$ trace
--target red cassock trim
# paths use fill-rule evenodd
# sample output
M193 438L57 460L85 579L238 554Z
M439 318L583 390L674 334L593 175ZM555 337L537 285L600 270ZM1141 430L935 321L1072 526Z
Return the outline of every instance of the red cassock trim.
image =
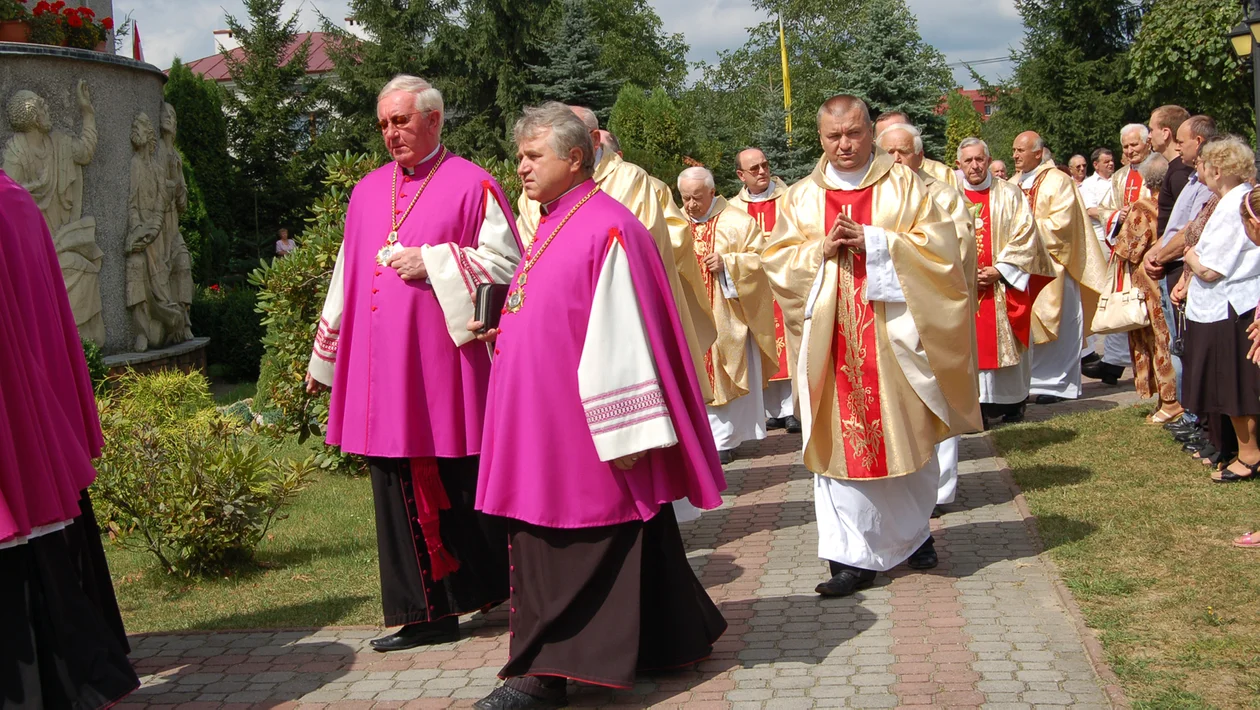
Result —
M865 299L866 267L864 253L853 253L850 259L843 250L838 257L840 269L837 315L833 339L836 388L839 408L841 436L844 448L848 478L861 479L888 477L888 469L882 421L874 306ZM828 190L826 198L825 224L831 226L842 211L861 225L872 224L873 189L869 188L851 191Z

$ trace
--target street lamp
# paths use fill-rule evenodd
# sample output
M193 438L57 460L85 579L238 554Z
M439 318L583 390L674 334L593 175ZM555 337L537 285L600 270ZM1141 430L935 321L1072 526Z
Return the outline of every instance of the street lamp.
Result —
M1244 20L1231 30L1228 35L1235 53L1241 58L1251 57L1253 66L1253 107L1257 123L1257 139L1260 140L1260 51L1255 51L1260 41L1260 8L1257 8L1255 0L1241 0Z

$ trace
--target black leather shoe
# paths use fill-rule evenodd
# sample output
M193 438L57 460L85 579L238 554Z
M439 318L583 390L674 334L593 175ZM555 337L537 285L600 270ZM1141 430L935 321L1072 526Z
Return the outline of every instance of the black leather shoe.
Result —
M1101 364L1101 371L1099 379L1105 384L1112 386L1118 385L1119 378L1123 375L1125 368L1121 366L1103 362Z
M733 462L735 458L734 450L728 450L726 451L719 451L719 460L721 465L727 465Z
M1093 379L1102 379L1103 375L1103 369L1104 363L1099 358L1088 362L1082 359L1081 372L1083 376Z
M767 430L774 430L786 428L786 420L783 418L768 418L766 421L766 426Z
M1173 437L1176 441L1183 444L1205 441L1203 433L1198 430L1182 434L1178 434Z
M369 642L374 651L383 652L406 650L422 646L457 641L459 637L457 617L449 617L436 622L409 624L404 626L395 633Z
M1209 446L1208 442L1202 440L1199 440L1186 443L1182 446L1182 450L1188 453L1197 453Z
M1018 423L1024 421L1026 413L1026 403L1022 402L1014 405L1009 405L1009 409L1002 419L1003 423Z
M1066 398L1053 395L1039 394L1034 398L1034 403L1038 405L1050 405L1060 403L1066 401Z
M473 707L479 710L548 710L568 706L567 698L553 700L542 698L504 685L497 688L487 696L474 703Z
M815 590L820 596L829 597L845 597L872 586L877 573L873 570L862 570L850 567L842 568L829 580L818 585Z
M1184 413L1176 418L1161 425L1167 430L1174 433L1181 431L1192 430L1196 430L1200 428L1199 422L1189 419Z
M1096 353L1091 352L1091 353L1082 358L1081 359L1081 364L1084 369L1084 366L1099 362L1101 361L1101 357Z
M938 556L934 548L934 538L931 536L908 558L907 563L910 568L917 570L925 570L935 568L939 563Z
M788 416L785 421L785 427L787 432L791 434L798 434L802 432L802 425L799 419L794 416Z
M1196 424L1186 424L1165 429L1175 437L1180 436L1184 436L1201 433L1201 428Z

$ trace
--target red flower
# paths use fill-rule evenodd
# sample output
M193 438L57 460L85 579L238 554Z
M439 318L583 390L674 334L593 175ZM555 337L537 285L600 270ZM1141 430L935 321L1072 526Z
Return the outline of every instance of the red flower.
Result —
M212 284L209 288L211 291L218 292L221 290L220 286L217 284Z
M112 17L106 17L101 23L104 28L108 31L114 29L114 21Z
M83 26L83 20L76 13L67 15L68 22L71 27L78 28Z
M78 13L87 18L94 18L95 14L93 10L86 6L78 7Z
M60 12L65 6L64 0L57 0L51 6L54 11Z

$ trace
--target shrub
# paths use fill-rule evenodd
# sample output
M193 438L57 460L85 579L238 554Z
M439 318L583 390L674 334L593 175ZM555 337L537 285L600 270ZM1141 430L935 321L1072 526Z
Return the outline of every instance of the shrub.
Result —
M517 172L517 165L516 161L494 158L475 161L489 173L500 184L509 200L509 205L513 210L522 191L522 182Z
M306 484L314 470L314 461L278 460L262 451L248 428L227 419L215 409L206 378L198 372L165 371L143 375L127 373L97 402L106 442L93 491L98 501L101 518L113 537L122 544L151 552L167 572L189 575L217 573L249 559L284 505Z
M207 364L219 368L223 377L233 381L253 381L259 377L260 362L264 351L262 340L265 333L261 315L256 309L257 293L249 287L210 287L196 291L191 312L193 326L197 333L211 338L207 350Z
M108 371L103 362L102 352L99 346L94 342L90 340L83 340L81 341L93 388L98 390L105 381L108 375Z
M279 414L277 426L281 432L297 434L301 440L320 434L328 420L328 394L310 395L305 392L304 380L329 281L344 234L345 213L351 190L358 181L377 166L371 157L347 153L327 155L324 166L326 191L312 207L312 218L298 241L300 246L287 257L263 264L250 275L250 283L258 288L258 308L263 314L265 355L259 378L255 409L261 411L276 410ZM316 461L321 468L348 472L363 470L362 459L341 455L338 450L328 447Z

